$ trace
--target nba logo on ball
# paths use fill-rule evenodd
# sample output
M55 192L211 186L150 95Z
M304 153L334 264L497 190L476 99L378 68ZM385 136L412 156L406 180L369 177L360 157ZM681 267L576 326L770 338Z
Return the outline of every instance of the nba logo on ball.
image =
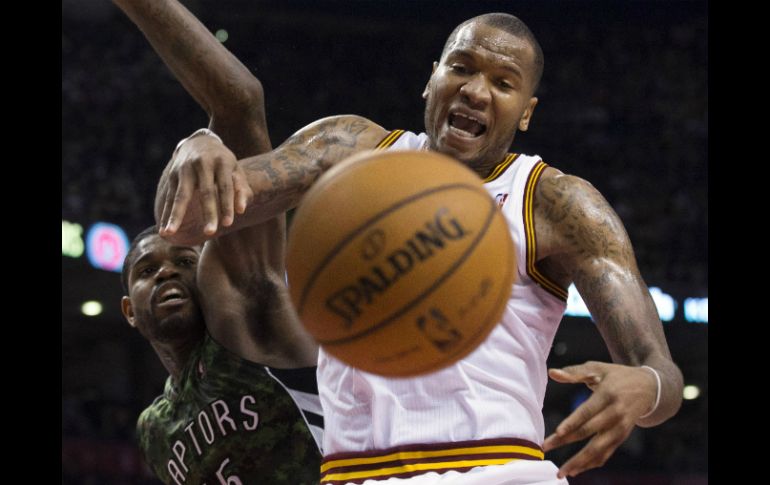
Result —
M387 376L409 376L435 371L467 355L479 345L499 321L511 292L516 272L515 254L505 219L475 173L449 157L432 152L394 151L362 153L349 159L325 173L303 198L292 222L287 251L287 268L290 294L302 322L326 351L356 368Z

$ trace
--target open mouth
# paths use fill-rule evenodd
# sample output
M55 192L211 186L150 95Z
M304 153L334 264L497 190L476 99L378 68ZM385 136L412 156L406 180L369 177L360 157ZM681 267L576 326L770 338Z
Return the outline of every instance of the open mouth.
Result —
M179 284L175 282L169 282L161 286L153 297L153 300L159 305L173 305L185 301L188 297L188 295L184 288Z
M462 136L473 138L479 137L486 132L487 126L480 120L472 116L457 112L449 114L448 125Z
M160 303L164 303L176 300L180 300L184 298L182 292L176 289L171 289L163 293L160 297Z

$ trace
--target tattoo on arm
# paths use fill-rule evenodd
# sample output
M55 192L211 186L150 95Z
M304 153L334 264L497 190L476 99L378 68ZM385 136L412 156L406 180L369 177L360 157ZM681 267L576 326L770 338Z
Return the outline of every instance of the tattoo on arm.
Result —
M295 134L272 153L246 160L245 166L264 177L264 182L255 193L254 203L258 205L267 203L277 198L298 197L308 189L323 172L334 164L360 151L374 147L373 135L366 132L376 126L372 122L356 116L340 116L321 120Z
M606 343L614 361L625 364L638 365L659 345L666 346L656 309L638 269L629 238L619 218L606 200L588 183L575 177L561 175L540 181L535 207L544 223L545 239L553 244L551 251L564 268L568 268L572 279L586 303Z

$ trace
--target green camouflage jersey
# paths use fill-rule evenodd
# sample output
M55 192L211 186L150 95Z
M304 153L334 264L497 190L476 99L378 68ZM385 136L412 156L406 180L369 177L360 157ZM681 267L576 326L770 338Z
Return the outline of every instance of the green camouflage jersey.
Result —
M292 397L298 394L317 398L315 367L292 370L270 369L243 359L229 352L207 335L201 345L195 350L181 374L179 385L175 386L169 376L164 391L139 417L137 429L140 446L147 462L155 473L167 484L247 485L256 484L318 484L321 454L306 422L310 413L299 410ZM284 376L301 376L295 381L308 383L306 392L292 393L291 385L275 381L277 372Z

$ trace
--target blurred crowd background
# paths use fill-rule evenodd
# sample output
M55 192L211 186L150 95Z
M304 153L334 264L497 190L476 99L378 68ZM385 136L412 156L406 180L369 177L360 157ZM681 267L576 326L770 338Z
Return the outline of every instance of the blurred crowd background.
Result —
M201 0L184 3L213 31L219 31L227 47L264 83L268 123L274 147L310 121L332 114L355 113L370 118L386 128L422 131L424 105L420 94L450 30L462 20L487 11L507 11L524 19L539 40L545 53L545 71L538 95L540 100L529 132L518 135L512 151L540 155L551 165L589 180L604 194L625 223L646 282L678 298L708 296L708 75L708 10L705 1L487 1L463 2L427 0L355 1L268 1ZM205 114L178 84L137 29L113 5L102 0L62 0L62 219L86 226L100 220L122 225L130 237L153 222L152 203L156 182L177 141L208 122ZM88 268L87 263L62 257L62 475L65 484L125 484L156 483L142 465L134 440L134 423L140 411L161 391L165 372L147 344L124 324L117 309L121 292L118 274ZM708 464L708 374L707 325L688 323L678 317L664 325L674 357L682 368L687 382L700 386L701 396L685 403L678 417L653 430L637 430L603 469L571 480L576 484L707 484ZM610 359L590 319L564 318L549 364L565 365L586 359ZM550 385L544 411L549 431L586 395L578 387ZM96 320L81 316L75 309L77 295L105 298L109 310ZM559 464L578 448L571 447L550 456Z

